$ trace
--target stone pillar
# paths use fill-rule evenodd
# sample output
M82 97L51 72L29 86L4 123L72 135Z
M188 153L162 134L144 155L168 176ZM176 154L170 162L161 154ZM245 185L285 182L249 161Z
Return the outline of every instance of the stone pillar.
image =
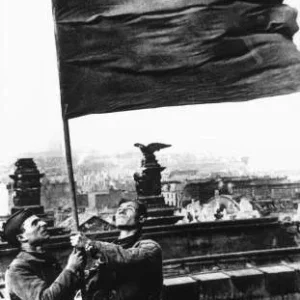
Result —
M139 144L134 144L141 149L144 156L144 158L141 163L142 171L141 173L136 172L133 177L136 185L137 199L141 202L145 203L148 209L148 218L145 225L151 226L167 224L173 224L183 217L178 216L174 216L174 208L167 206L165 202L164 198L161 192L161 173L165 168L160 165L156 159L154 153L156 151L163 148L169 147L170 145L161 144L157 143L153 143L146 146Z
M44 175L39 172L35 163L32 158L21 158L15 163L16 169L13 175L9 175L13 180L13 206L10 213L13 213L20 209L25 208L30 208L34 213L39 214L44 214L44 209L40 202L41 189L41 185L40 180Z

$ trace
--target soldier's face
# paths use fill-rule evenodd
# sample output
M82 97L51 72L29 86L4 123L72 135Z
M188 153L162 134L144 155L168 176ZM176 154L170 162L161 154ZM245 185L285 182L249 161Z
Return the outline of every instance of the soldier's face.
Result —
M116 226L119 227L127 227L125 226L131 227L137 225L137 217L136 206L134 202L125 202L120 205L116 213Z
M24 221L22 226L23 230L22 234L20 234L20 238L21 242L27 242L32 245L39 245L49 239L49 234L47 230L47 226L46 222L42 220L38 217L34 215Z

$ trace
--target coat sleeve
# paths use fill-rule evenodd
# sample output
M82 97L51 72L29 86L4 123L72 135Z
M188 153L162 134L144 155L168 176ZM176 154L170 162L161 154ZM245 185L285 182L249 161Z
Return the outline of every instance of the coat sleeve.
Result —
M110 243L96 241L91 244L92 249L94 258L98 259L104 263L107 263L113 265L124 265L146 264L150 263L159 262L162 260L162 252L160 246L155 242L151 240L143 240L138 242L137 246L127 249L125 249L121 246Z
M23 265L16 265L9 268L6 273L6 283L9 293L13 293L23 300L63 300L70 299L70 295L75 294L76 286L79 281L77 275L70 270L64 269L56 279L50 286L47 286L46 282L44 281L32 272L29 266Z

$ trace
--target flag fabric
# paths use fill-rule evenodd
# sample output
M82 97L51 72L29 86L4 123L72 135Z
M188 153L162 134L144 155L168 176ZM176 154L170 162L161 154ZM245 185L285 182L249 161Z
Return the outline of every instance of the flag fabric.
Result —
M240 101L244 101L264 97L292 93L300 90L300 54L292 40L293 35L298 31L296 10L284 4L282 0L246 0L242 1L226 0L53 0L53 8L59 68L61 99L64 116L68 119L94 113L103 113L178 105Z

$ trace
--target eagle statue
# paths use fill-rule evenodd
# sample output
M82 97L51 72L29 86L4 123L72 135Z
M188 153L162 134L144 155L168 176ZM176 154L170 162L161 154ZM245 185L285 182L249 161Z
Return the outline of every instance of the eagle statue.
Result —
M171 146L170 144L156 143L151 143L147 145L148 146L139 143L135 143L134 146L140 148L141 151L144 157L144 161L142 163L144 166L150 164L157 163L154 153L155 152L159 151L162 149L167 148Z

